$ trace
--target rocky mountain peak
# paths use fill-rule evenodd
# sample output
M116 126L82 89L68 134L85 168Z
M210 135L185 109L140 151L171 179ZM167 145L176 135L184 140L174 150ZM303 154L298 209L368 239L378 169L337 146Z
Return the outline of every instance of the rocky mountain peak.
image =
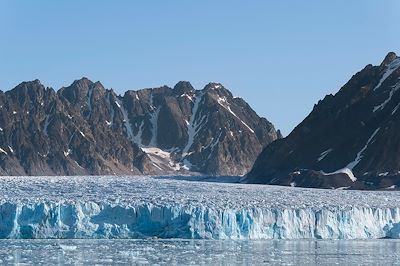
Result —
M396 53L394 52L389 52L386 56L381 64L381 66L386 66L393 62L397 57Z
M45 88L38 79L31 81L23 82L18 85L13 89L8 92L5 93L10 94L12 98L17 99L21 102L24 101L28 101L35 102L35 100L40 99L42 98L45 93Z
M84 76L83 78L74 81L70 86L66 87L62 87L57 93L72 103L82 102L90 103L92 100L93 95L104 95L106 90L103 86L99 81L93 82Z
M276 141L265 148L256 161L252 170L247 177L247 182L265 183L269 184L324 188L359 189L400 189L400 133L400 59L391 51L380 66L368 66L356 74L334 95L327 95L312 111L286 138Z
M233 96L231 92L224 87L221 83L211 82L206 85L202 91L207 94L211 96L211 98L214 98L219 101L223 101L227 98L231 99Z
M195 89L193 87L190 82L186 81L179 81L174 87L173 89L177 95L187 94L191 94Z
M214 90L225 89L223 85L221 83L211 82L209 83L205 86L203 90L207 91L210 90Z
M44 89L44 87L41 83L40 80L36 79L35 80L22 82L13 89L10 91L25 90L23 91L29 90L40 89Z
M85 77L81 77L83 78L74 81L70 86L71 87L82 88L86 88L90 86L90 85L94 83L89 79Z

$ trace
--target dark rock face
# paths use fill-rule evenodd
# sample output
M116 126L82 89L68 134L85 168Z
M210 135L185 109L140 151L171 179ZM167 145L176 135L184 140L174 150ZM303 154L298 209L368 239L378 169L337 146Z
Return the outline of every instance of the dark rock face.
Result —
M336 188L343 187L357 189L369 189L386 188L391 189L400 187L400 109L400 58L390 52L380 66L369 65L352 77L348 83L342 87L336 95L328 95L316 105L310 114L286 138L278 140L265 148L256 161L255 165L246 178L246 182L324 188Z
M164 87L134 91L128 91L122 96L117 95L111 90L105 89L100 82L92 82L85 77L55 92L52 88L45 88L38 80L22 83L12 90L5 92L0 91L0 175L62 175L107 174L184 174L199 173L213 175L242 175L249 170L257 156L265 146L279 137L272 124L260 117L241 99L232 97L231 93L220 84L211 83L202 90L195 90L189 82L179 82L174 88Z

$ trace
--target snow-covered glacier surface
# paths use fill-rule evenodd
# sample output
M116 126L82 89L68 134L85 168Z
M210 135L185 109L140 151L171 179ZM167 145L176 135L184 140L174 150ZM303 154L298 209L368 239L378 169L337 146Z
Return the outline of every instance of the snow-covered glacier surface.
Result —
M344 239L393 238L400 238L400 193L395 191L383 191L377 192L363 191L325 190L259 185L202 182L178 180L170 178L142 177L138 176L114 177L0 177L0 238L174 238L197 239Z

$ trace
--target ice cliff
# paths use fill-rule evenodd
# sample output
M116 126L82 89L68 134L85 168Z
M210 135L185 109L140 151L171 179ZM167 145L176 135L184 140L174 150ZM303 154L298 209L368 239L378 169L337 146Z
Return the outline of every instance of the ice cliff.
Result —
M147 177L2 177L0 181L1 190L0 211L0 238L145 238L149 237L166 238L239 239L294 239L311 238L334 239L356 239L389 237L400 238L400 193L393 191L379 192L357 191L323 190L255 185L230 184L199 182Z

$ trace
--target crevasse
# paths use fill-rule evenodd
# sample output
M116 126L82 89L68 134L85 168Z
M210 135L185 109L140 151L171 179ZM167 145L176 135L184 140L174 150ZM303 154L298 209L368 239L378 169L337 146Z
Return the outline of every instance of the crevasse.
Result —
M82 202L78 201L60 202L48 202L35 203L1 203L0 208L0 238L146 238L150 237L165 238L210 239L302 239L306 238L327 239L363 239L388 237L393 238L400 238L400 208L351 207L343 209L328 208L324 209L306 208L287 209L271 208L223 209L208 208L204 206L190 207L192 206L142 204L135 206L120 204L112 204L105 202Z

